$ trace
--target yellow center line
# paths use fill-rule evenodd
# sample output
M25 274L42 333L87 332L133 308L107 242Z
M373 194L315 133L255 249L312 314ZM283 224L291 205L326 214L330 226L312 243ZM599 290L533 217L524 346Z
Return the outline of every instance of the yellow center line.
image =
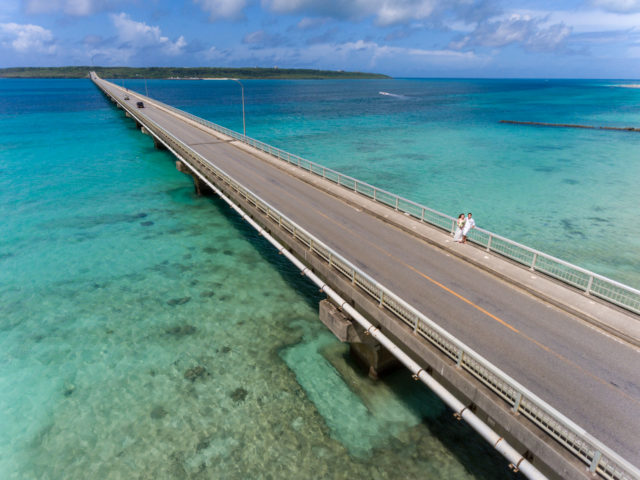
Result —
M506 321L493 314L477 304L438 281L427 275L411 265L394 256L388 251L343 225L316 208L311 207L316 213L356 238L358 238L369 244L379 251L399 264L404 266L428 281L492 319L547 352L552 354L564 362L583 372L583 373L601 383L607 387L616 391L636 402L640 403L639 400L631 396L619 388L613 386L607 381L593 374L589 371L543 344L517 329ZM288 195L297 201L297 197L284 188L281 194ZM136 97L139 98L135 93L130 92Z
M553 355L562 361L581 371L586 375L592 378L608 388L617 392L639 404L640 400L630 395L618 387L613 386L609 381L605 380L585 369L583 367L535 339L517 329L506 321L491 313L482 307L438 281L432 278L411 265L396 257L367 238L360 235L330 217L316 208L312 206L312 208L316 213L346 232L355 237L360 239L369 244L374 248L398 263L406 267L440 288L466 303L490 318L494 320L535 345L541 349ZM285 194L296 200L297 197L285 189Z
M476 304L462 295L458 293L412 266L395 257L389 253L385 252L389 257L413 271L435 285L446 291L469 305L503 325L516 333L521 333L519 330L505 321L491 313L482 307Z

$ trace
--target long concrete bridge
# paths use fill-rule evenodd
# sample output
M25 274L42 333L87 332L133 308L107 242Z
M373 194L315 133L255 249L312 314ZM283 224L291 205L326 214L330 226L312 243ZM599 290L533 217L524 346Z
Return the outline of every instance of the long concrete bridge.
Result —
M553 272L568 270L566 263L542 273L535 263L549 262L533 250L530 266L519 265L512 246L497 254L494 247L507 239L490 235L483 245L454 243L446 229L434 227L425 221L432 211L416 209L397 197L288 154L101 79L92 73L94 83L148 134L159 148L167 148L176 156L178 169L192 176L198 192L213 191L227 201L328 294L320 306L320 319L368 366L373 377L399 360L452 407L456 419L465 419L529 478L593 479L640 479L640 332L640 304L624 300L639 293L615 284L616 294L604 302L595 287L606 281L579 269L568 280ZM476 244L486 232L474 232ZM586 288L577 285L584 277Z

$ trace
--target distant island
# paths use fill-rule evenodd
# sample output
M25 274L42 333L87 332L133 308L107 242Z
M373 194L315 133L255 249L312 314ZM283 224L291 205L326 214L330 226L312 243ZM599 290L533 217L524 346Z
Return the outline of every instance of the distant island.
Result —
M392 78L385 75L372 73L339 71L304 69L272 68L231 68L209 67L180 68L174 67L152 67L146 68L124 67L105 67L70 66L66 67L24 67L4 68L0 69L0 78L87 78L90 71L95 71L101 78L122 79L132 79L137 77L152 79L196 79L219 78L257 79L385 79Z

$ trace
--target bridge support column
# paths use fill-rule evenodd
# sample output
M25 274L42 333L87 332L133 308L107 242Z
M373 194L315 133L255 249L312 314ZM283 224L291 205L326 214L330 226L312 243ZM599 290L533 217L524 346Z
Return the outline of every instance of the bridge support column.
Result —
M154 147L157 149L166 149L166 148L163 143L159 141L156 137L152 135L144 125L140 125L140 129L142 134L148 135L152 137L154 143Z
M320 319L332 332L340 341L350 343L350 354L362 365L367 368L369 377L377 380L380 375L391 370L399 365L398 360L375 339L367 334L361 326L350 321L348 317L333 304L327 300L322 300L319 305Z
M152 136L154 144L154 147L159 150L166 150L166 146L161 142L154 136Z
M176 166L177 170L181 172L191 176L194 182L195 193L199 196L208 196L213 194L212 190L205 182L201 180L198 176L194 175L190 168L185 165L180 161L176 161Z

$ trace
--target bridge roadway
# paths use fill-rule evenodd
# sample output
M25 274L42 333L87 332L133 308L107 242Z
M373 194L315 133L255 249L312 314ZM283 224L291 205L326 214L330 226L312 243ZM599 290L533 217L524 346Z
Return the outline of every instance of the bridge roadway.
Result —
M419 310L633 464L640 465L640 349L605 333L577 318L405 232L324 192L218 137L147 103L138 113L153 120L274 207ZM122 97L122 93L107 82L113 96ZM131 103L137 100L135 93L130 91Z

